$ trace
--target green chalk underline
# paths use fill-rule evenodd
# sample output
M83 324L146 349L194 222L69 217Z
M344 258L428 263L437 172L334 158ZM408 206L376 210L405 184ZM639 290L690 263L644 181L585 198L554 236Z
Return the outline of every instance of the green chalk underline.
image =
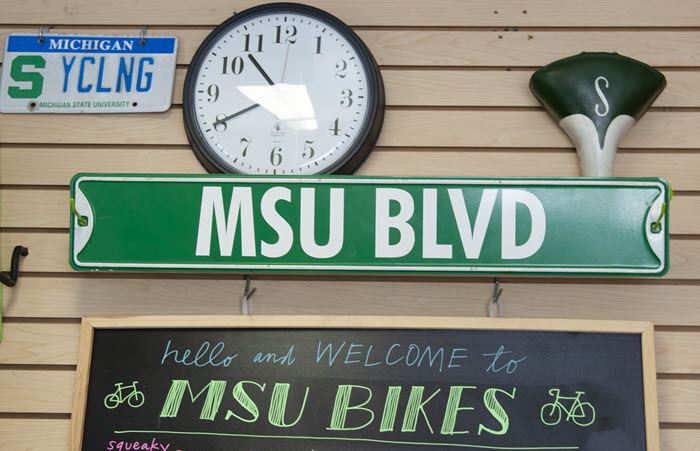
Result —
M447 443L412 442L362 438L340 437L324 437L290 436L262 435L227 433L203 432L174 431L158 430L156 431L136 430L126 430L122 431L114 431L115 434L139 433L144 434L164 434L187 435L199 435L267 439L290 439L313 440L355 441L387 444L406 445L435 446L445 446L467 448L472 448L494 450L520 450L524 451L529 450L576 450L581 449L577 446L536 446L510 447Z

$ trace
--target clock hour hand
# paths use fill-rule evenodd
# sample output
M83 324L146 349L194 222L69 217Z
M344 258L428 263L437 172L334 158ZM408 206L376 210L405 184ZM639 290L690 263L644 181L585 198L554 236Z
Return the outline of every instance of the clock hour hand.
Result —
M224 123L229 120L234 118L245 113L254 109L260 106L260 105L256 103L250 106L230 115L218 120L212 124L216 127L216 126Z
M248 54L248 56L251 61L257 69L262 75L265 79L270 85L275 85L275 84L256 59L254 57L252 54Z

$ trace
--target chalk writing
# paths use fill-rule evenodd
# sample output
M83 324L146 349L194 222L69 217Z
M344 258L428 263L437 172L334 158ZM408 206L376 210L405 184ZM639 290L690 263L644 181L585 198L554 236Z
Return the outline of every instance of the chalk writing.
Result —
M110 440L106 449L108 451L114 450L119 451L128 451L132 450L149 451L170 451L171 444L161 443L154 437L151 442L131 441L120 441ZM171 450L174 451L181 451L179 450Z
M272 449L413 449L538 450L609 449L592 445L586 440L620 418L623 428L639 407L634 398L641 390L625 390L636 379L625 378L625 388L609 382L618 371L619 352L609 353L605 346L625 338L624 357L635 350L640 340L604 334L440 330L264 329L231 331L208 328L196 333L171 330L123 333L123 338L109 335L98 344L97 350L109 350L94 368L92 391L87 403L93 407L84 421L99 436L85 434L86 449L109 451L169 451L239 447L242 451ZM614 439L615 451L643 450L644 436L625 445L634 435L625 431L625 439ZM609 401L619 392L625 394L616 398L635 405L622 412ZM599 354L606 354L605 365L598 363ZM136 411L130 404L144 404ZM128 343L129 353L120 349ZM589 369L593 357L595 372Z
M351 365L358 364L365 367L373 367L379 365L393 366L398 364L408 367L427 367L435 369L440 373L445 368L461 368L459 360L468 358L466 348L451 348L424 346L420 346L416 344L402 345L397 343L393 344L384 352L378 352L372 357L374 345L368 345L343 341L342 343L324 343L319 340L316 356L316 363L327 362L328 366L339 365Z
M133 408L137 408L144 404L145 398L144 394L135 388L138 381L134 381L132 384L124 386L124 383L115 383L116 388L115 392L107 395L104 399L104 404L107 409L114 409L125 402ZM121 395L123 391L127 391L128 389L132 390L125 396Z
M228 367L238 355L237 354L223 358L222 361L214 362L223 351L225 346L223 342L218 343L210 350L210 345L208 341L203 343L198 350L194 358L188 362L187 360L192 352L188 349L184 350L180 358L178 350L170 350L172 341L168 340L165 351L161 360L161 364L165 363L168 357L172 356L174 362L180 364L188 366L193 365L200 367L211 365L215 367L221 366Z
M525 356L518 360L512 359L505 364L499 367L496 366L500 357L504 354L509 354L513 351L505 351L505 346L501 345L498 351L494 353L483 354L483 356L489 357L493 357L493 360L487 369L486 372L492 371L497 373L505 369L508 374L514 373L517 369L518 363L523 361L528 357Z
M289 366L293 364L296 359L293 357L294 345L292 345L289 350L284 356L278 357L276 353L258 353L253 360L256 363L274 363L282 365L285 364Z
M573 421L576 425L584 427L589 426L595 421L595 409L590 402L581 402L580 397L586 393L581 391L576 391L576 396L570 397L560 396L560 389L550 389L548 393L556 399L553 402L545 404L541 410L541 419L543 423L549 426L554 426L560 423L562 416L562 411L566 414L565 421ZM561 401L572 401L571 405L568 409Z
M226 381L212 380L196 395L193 394L188 380L173 380L161 412L160 416L164 418L172 418L177 417L186 389L190 395L190 399L194 402L198 399L200 395L206 391L206 394L203 407L200 415L200 419L213 421L220 406L227 383Z

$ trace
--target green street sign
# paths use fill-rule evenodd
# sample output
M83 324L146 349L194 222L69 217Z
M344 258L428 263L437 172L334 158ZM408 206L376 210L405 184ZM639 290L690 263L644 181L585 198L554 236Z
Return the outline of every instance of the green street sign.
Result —
M425 273L448 274L482 273L620 275L664 275L668 269L668 205L671 191L667 181L657 178L623 179L535 178L400 178L378 177L266 177L207 175L139 175L77 174L71 182L71 195L75 200L71 223L70 263L75 270L184 270L258 272Z

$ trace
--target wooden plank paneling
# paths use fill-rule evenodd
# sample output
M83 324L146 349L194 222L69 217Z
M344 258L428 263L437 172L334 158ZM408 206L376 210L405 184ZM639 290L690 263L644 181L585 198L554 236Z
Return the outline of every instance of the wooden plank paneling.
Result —
M592 0L584 3L574 0L564 0L553 3L546 0L530 0L525 4L508 0L481 0L465 3L458 0L435 0L428 2L419 0L389 1L357 0L353 2L344 2L337 0L315 0L309 3L326 10L352 25L427 26L580 26L585 27L606 26L627 27L646 26L696 26L695 15L688 13L695 10L696 4L693 0L677 0L661 7L653 0L621 0L614 2ZM135 0L127 0L117 3L69 0L59 3L45 3L40 0L5 0L5 12L1 20L3 24L131 24L135 25L152 24L217 24L227 17L259 3L249 0L228 1L212 0L205 4L180 2L175 9L168 0L154 0L146 3Z
M358 0L314 0L312 4L327 10L354 27L381 65L386 88L388 110L379 145L358 171L358 175L433 176L579 176L578 162L570 140L543 111L527 88L534 69L583 51L615 51L661 69L669 84L652 108L623 141L616 162L616 177L658 176L667 178L678 194L671 207L671 271L662 279L502 277L504 314L510 317L629 319L650 320L666 329L655 333L663 451L700 451L700 243L700 71L699 32L695 0L673 0L660 6L655 0L604 1L480 0L467 4L460 0ZM181 116L182 87L188 63L204 38L218 23L255 2L212 0L204 4L165 0L112 2L71 0L60 2L5 0L0 17L0 43L13 31L36 32L39 26L56 24L51 34L77 32L136 35L145 24L151 34L178 36L179 45L173 108L165 114L100 115L0 115L0 251L3 269L8 270L10 249L20 241L30 247L17 287L3 290L3 311L8 318L29 318L5 323L0 357L0 449L66 449L69 420L35 418L26 414L68 414L73 386L73 371L79 325L70 321L86 314L238 314L244 282L240 274L76 273L67 265L68 183L76 172L205 173L187 143ZM378 314L485 316L493 288L489 277L305 276L253 276L255 314ZM7 365L43 365L33 370Z
M14 232L3 232L0 249L1 255L10 255L16 245L20 244L30 249L30 255L24 258L21 264L22 271L31 272L73 272L68 262L69 250L69 233ZM700 240L681 240L671 240L670 254L671 252L670 269L665 278L670 279L677 279L696 280L700 279ZM5 261L2 268L9 271L10 261Z
M77 318L86 315L149 315L170 314L177 315L200 314L237 314L241 312L240 298L245 284L241 275L215 275L207 277L194 275L164 274L146 277L142 274L105 274L104 277L21 277L16 287L3 293L3 315L11 317ZM492 297L493 283L471 282L470 278L380 277L364 280L350 277L305 279L286 277L258 279L253 275L253 286L258 287L254 299L256 314L357 315L385 315L400 312L407 316L447 314L457 316L485 316L488 312L487 302ZM700 326L700 286L694 285L647 283L637 280L626 282L588 283L584 280L573 282L514 282L501 280L506 317L652 320L657 325Z
M669 208L671 224L671 234L700 234L700 205L700 197L696 196L676 195L670 203L671 208Z
M70 219L69 200L69 190L0 190L0 227L49 228L68 227Z
M38 364L45 365L50 364L73 365L77 363L77 349L80 327L79 323L8 323L3 326L3 340L0 349L0 364ZM656 346L656 364L658 373L689 374L700 374L700 332L657 331L654 333Z
M540 67L559 59L587 51L616 52L656 67L700 67L700 56L695 50L695 45L700 39L700 31L692 30L670 31L564 30L559 29L515 31L511 24L508 32L504 28L491 30L415 29L406 30L389 28L355 30L370 49L380 66L509 67ZM160 35L173 35L178 37L178 65L188 65L198 47L214 26L194 28L188 23L186 28L157 27L149 29L149 33ZM56 27L51 33L88 33L137 35L144 23L140 23L136 26L115 28L101 27L97 33L94 27ZM7 35L14 32L36 33L39 25L24 27L0 27L0 42L4 42ZM221 21L227 17L222 13ZM653 38L653 46L648 42Z
M533 71L488 70L399 70L390 68L382 70L382 74L386 91L386 106L407 106L428 107L432 106L473 107L540 107L539 103L528 89L529 81ZM653 104L654 108L673 107L695 107L700 104L700 72L678 71L663 71L668 83L667 87ZM178 69L176 73L172 104L181 105L186 69Z
M54 323L8 323L3 325L3 335L0 347L0 363L4 364L75 365L77 361L78 343L80 329L78 324Z
M72 177L79 172L136 173L207 173L189 147L137 147L119 148L79 147L75 148L21 147L0 145L0 185L59 185L68 186ZM488 149L465 150L425 149L398 149L376 148L367 160L357 171L356 175L499 177L517 176L556 177L574 177L580 175L576 153L572 150L548 151L531 151ZM615 173L619 177L665 177L677 191L700 191L700 153L690 153L666 151L650 152L623 151L617 155ZM36 175L30 180L24 175L29 171Z
M70 413L72 402L74 377L76 372L72 370L16 370L0 369L0 413L15 413L19 412L32 413Z
M655 338L657 373L663 373L686 374L700 374L700 332L693 331L673 332L663 332L655 331Z
M0 449L18 451L29 451L64 450L68 449L69 433L69 428L70 420L66 419L0 418Z
M444 106L497 107L501 106L516 107L539 107L540 104L529 90L529 81L533 71L485 70L481 71L467 70L406 70L384 69L382 74L386 90L386 104L392 106ZM675 71L664 71L668 85L652 106L657 107L695 107L700 104L700 72ZM177 94L176 99L182 100Z
M571 141L543 111L491 111L390 110L386 113L383 127L377 145L396 147L416 146L427 147L500 147L551 148L572 147ZM27 121L25 115L0 114L0 143L69 144L127 144L150 145L187 145L181 109L172 109L160 114L88 115L32 115L32 121ZM646 114L621 142L620 148L665 149L700 149L700 112L653 112ZM248 114L266 114L263 110L258 109Z
M659 411L659 418L661 422L692 423L700 423L700 394L700 380L678 380L666 379L658 381Z
M661 450L666 451L696 451L700 450L700 431L696 429L662 429L660 432Z
M1 207L0 222L0 227L25 228L68 228L70 219L68 210L69 194L68 189L34 189L30 190L14 189L0 189L0 203ZM672 202L671 234L678 235L700 234L700 196L692 195L680 195L678 190Z

